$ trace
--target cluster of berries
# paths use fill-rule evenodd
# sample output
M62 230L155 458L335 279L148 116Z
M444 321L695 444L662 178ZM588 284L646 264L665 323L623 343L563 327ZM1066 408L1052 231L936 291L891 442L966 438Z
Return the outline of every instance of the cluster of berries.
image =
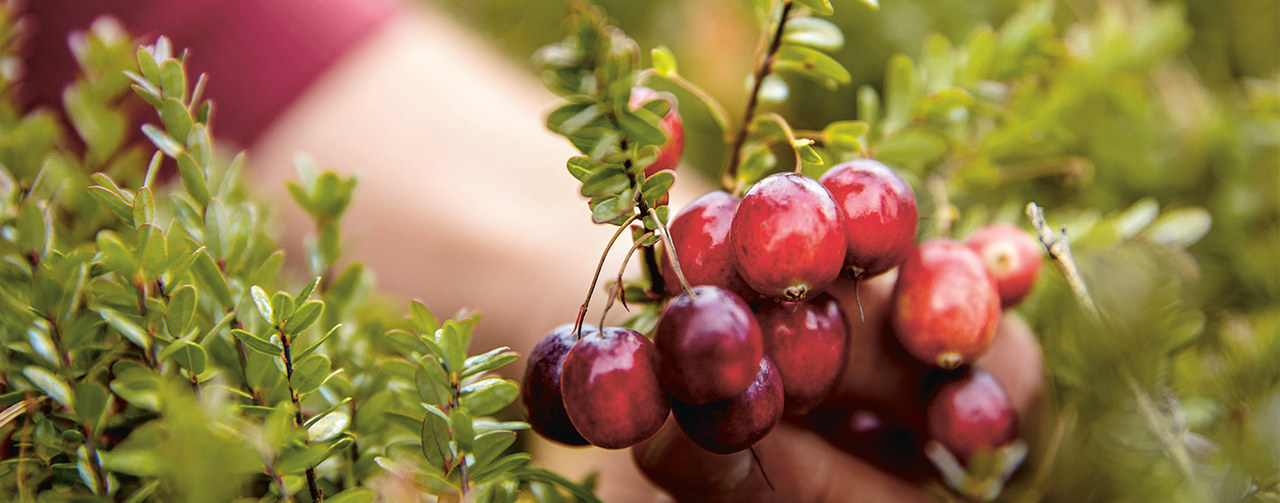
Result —
M778 173L760 180L740 198L723 191L708 193L675 216L668 229L674 253L664 253L660 267L668 300L661 312L651 340L630 328L563 325L546 336L529 355L523 398L531 426L543 436L565 444L618 449L635 445L657 432L671 412L689 439L711 452L728 453L746 449L769 433L784 415L800 418L828 398L842 378L850 350L851 321L836 299L824 292L834 281L860 281L900 267L892 302L891 329L901 346L922 363L950 371L971 362L991 345L1003 306L1017 304L1033 285L1040 263L1040 250L1026 233L1012 226L993 225L976 234L965 244L942 238L915 244L918 213L913 189L891 169L874 160L863 159L834 166L818 180L796 173ZM998 447L1017 437L1016 417L1002 388L983 371L967 367L936 388L928 419L931 436L964 460L981 448ZM676 263L691 287L686 289L677 279ZM964 402L982 394L977 405Z

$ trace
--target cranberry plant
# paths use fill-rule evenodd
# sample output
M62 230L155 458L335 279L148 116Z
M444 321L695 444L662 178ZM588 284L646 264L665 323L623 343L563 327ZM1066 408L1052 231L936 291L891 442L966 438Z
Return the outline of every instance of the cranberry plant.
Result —
M627 228L644 258L641 279L617 277L605 287L608 302L637 308L623 325L654 336L663 386L684 432L709 451L730 452L748 447L758 436L721 447L717 437L744 424L715 426L724 416L695 416L681 400L710 403L683 390L731 375L726 369L700 379L679 374L685 346L664 349L662 340L695 336L683 328L671 337L663 327L674 308L707 296L806 298L794 285L741 276L778 272L743 263L711 229L743 216L754 187L772 187L780 174L812 180L849 163L879 161L906 180L920 201L917 253L936 257L907 259L895 293L894 329L904 346L918 333L916 358L948 369L986 350L1001 309L1017 308L1038 334L1046 362L1047 397L1034 417L1010 421L1008 402L978 367L965 367L929 399L929 444L923 447L940 494L953 497L1075 501L1124 499L1264 501L1277 496L1280 338L1275 337L1275 198L1244 188L1249 183L1275 180L1262 173L1276 157L1277 91L1261 82L1240 86L1242 97L1214 95L1177 58L1192 34L1177 5L1109 4L1066 18L1052 1L1027 2L998 27L976 27L958 42L932 34L915 57L897 53L886 61L884 84L849 90L848 62L831 57L845 42L829 1L754 1L761 37L746 103L733 123L727 108L680 73L674 52L660 46L645 53L597 8L574 6L567 20L568 38L540 50L535 58L547 87L565 99L546 122L583 154L568 160L569 173L581 182L594 222L620 226L605 255ZM680 214L667 226L666 193L675 181L674 172L647 169L678 138L684 150L722 155L708 163L722 190L690 206L700 230L683 232ZM931 320L906 311L903 303L937 294L925 281L941 273L966 277L946 284L964 284L975 324L956 337L938 335L955 326L953 318ZM785 116L793 91L811 85L855 97L856 112L810 130L793 127L813 118ZM967 386L998 397L989 402L990 424L965 424L952 417L950 398ZM1249 249L1245 267L1220 264L1221 243L1198 243L1215 228L1214 218L1241 218L1225 225ZM1201 174L1210 166L1227 165L1226 181L1208 181L1213 198L1173 187L1188 173L1159 174L1161 162ZM632 102L636 89L655 89L674 98ZM661 126L673 112L687 120L677 138ZM1239 295L1224 284L1271 296L1224 300L1203 295ZM966 340L965 349L936 350L932 337ZM576 331L587 319L594 279L573 326ZM1028 231L1010 234L1000 221L1033 231L1036 249L1026 246ZM742 235L762 228L760 216L742 224ZM717 400L743 392L740 386L721 386ZM817 246L799 241L768 256ZM1043 256L1060 274L1037 274ZM730 361L718 355L703 358L704 366ZM769 240L739 245L748 254ZM974 450L977 438L994 442ZM682 245L685 234L700 244Z
M305 253L309 277L289 273L264 206L247 195L239 180L245 153L227 154L210 133L213 104L202 97L206 77L191 78L167 38L140 47L109 19L69 40L82 72L64 91L65 124L57 111L19 109L14 94L21 75L6 63L0 79L0 364L0 494L13 501L228 501L245 498L297 501L367 502L405 488L449 500L514 501L520 498L597 500L588 488L530 464L530 455L513 448L526 423L493 418L519 394L517 383L492 374L519 357L505 346L472 355L469 341L479 315L462 314L442 322L417 301L400 313L371 297L372 276L358 263L341 265L341 221L357 183L298 159L299 179L287 188L317 226ZM0 8L0 61L17 61L23 27L11 2ZM138 141L131 140L131 112L146 105L155 110Z

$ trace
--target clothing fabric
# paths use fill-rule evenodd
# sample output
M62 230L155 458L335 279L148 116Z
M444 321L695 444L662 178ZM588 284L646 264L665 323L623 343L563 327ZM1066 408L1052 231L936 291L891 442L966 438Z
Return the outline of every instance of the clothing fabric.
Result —
M169 37L176 52L188 48L187 71L193 78L203 72L208 74L205 96L214 102L214 133L221 138L246 146L251 145L289 105L336 61L389 20L397 8L390 0L30 0L27 8L35 32L26 45L27 74L18 96L22 105L60 107L62 90L77 73L77 65L67 45L68 33L86 29L100 14L116 16L128 31L145 43L152 43L159 34Z

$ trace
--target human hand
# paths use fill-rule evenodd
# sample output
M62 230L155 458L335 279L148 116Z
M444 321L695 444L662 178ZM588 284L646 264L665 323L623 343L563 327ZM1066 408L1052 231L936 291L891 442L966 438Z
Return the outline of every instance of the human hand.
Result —
M933 473L922 453L925 398L920 396L930 369L907 355L886 330L889 302L897 272L893 272L862 282L855 295L853 282L840 281L829 290L841 303L852 327L848 362L843 379L830 399L803 419L786 419L753 447L768 478L768 482L748 450L722 456L703 450L686 437L672 418L655 436L631 449L635 464L648 479L679 501L921 501L929 499L919 484ZM1014 408L1023 416L1036 401L1043 383L1041 350L1030 329L1015 312L1005 312L991 348L975 364L990 372L1005 389ZM893 429L897 436L873 438L863 428L877 424ZM859 323L857 297L861 298L865 320Z

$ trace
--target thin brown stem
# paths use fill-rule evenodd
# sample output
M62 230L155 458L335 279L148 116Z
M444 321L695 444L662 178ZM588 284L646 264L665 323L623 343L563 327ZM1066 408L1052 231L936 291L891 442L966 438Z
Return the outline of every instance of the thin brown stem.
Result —
M605 326L605 319L607 314L614 302L623 292L623 275L631 257L635 251L643 246L642 243L648 240L654 234L651 232L642 236L634 242L625 255L616 277L614 286L611 290L609 298L601 314L598 326L602 328ZM623 301L625 307L625 297Z
M760 472L771 491L776 492L776 488L771 481L762 463L761 459L753 446L748 448Z
M581 335L581 328L587 312L590 301L596 287L601 272L609 252L616 241L640 215L634 214L622 224L610 239L601 255L585 298L583 302L580 306L578 314L575 321L574 332L575 339L580 339Z
M672 240L670 236L670 231L657 215L652 209L650 213L657 225L667 253L677 277L684 291L692 298L696 298L696 294L694 293L683 272Z
M281 339L283 350L283 356L286 372L286 381L290 398L295 410L295 425L300 428L305 427L298 394L294 390L291 380L293 372L293 364L291 352L291 345L289 335L281 328L277 328L278 334ZM316 503L323 501L323 495L318 486L314 467L308 467L305 472L308 488L312 501Z
M792 4L791 0L784 0L776 29L772 36L767 43L767 48L754 75L753 86L748 98L741 124L730 147L730 159L721 178L721 187L727 191L733 191L737 185L737 175L738 167L741 161L741 150L746 140L750 123L758 105L760 92L764 79L772 72L777 53L780 47L783 33Z

